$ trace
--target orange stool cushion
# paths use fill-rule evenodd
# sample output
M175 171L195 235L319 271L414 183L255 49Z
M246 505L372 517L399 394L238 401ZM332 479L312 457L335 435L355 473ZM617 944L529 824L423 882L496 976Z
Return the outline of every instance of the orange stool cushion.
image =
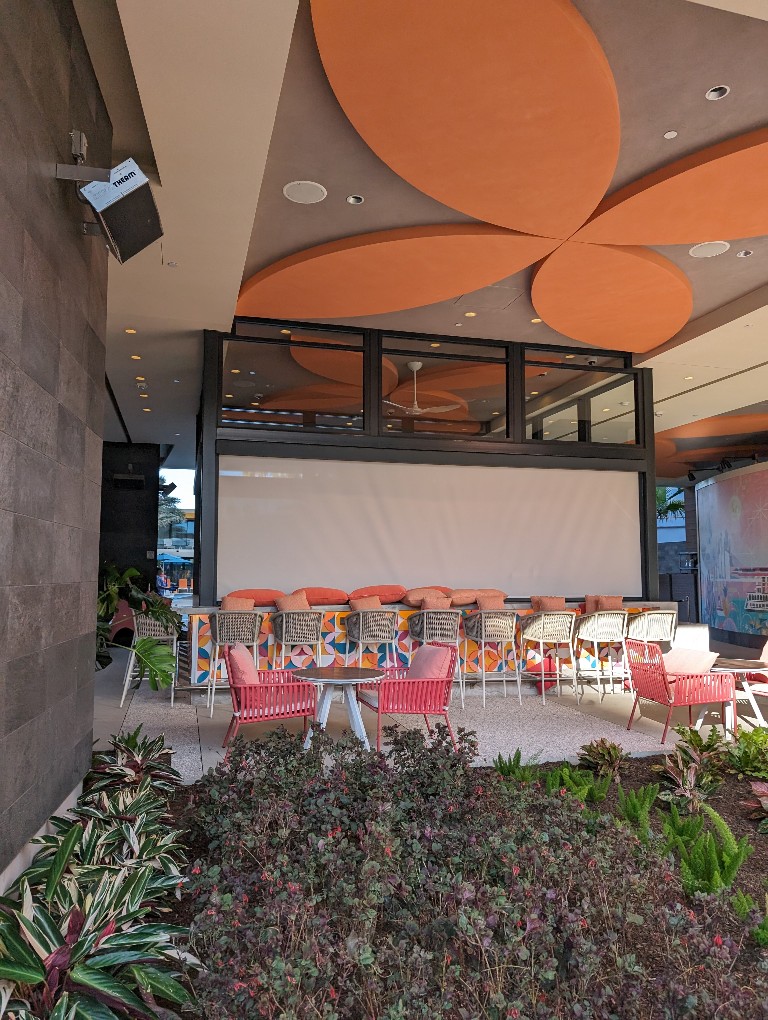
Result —
M349 596L350 604L352 599L372 597L378 597L382 605L396 603L401 601L406 592L405 586L400 585L374 585L366 587L359 588L351 592Z
M349 594L341 589L318 587L305 587L296 590L292 594L297 595L301 593L305 594L310 606L347 604L349 600Z
M228 597L235 597L252 598L254 606L265 607L276 605L276 599L284 595L284 591L266 588L264 589L243 589L234 591L229 593Z

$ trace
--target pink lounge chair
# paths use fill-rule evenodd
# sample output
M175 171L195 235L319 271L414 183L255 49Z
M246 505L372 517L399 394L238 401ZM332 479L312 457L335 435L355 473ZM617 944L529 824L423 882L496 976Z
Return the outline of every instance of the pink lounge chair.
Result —
M721 703L723 726L725 731L725 704L730 701L733 712L733 729L736 733L737 723L734 676L729 673L668 673L659 645L628 639L626 645L631 680L635 698L627 729L631 727L640 698L667 706L668 710L661 743L665 743L673 708L687 705L689 712L689 725L692 725L692 706Z
M358 687L357 694L359 703L377 713L377 750L381 750L382 715L423 715L430 737L432 733L428 716L439 716L444 720L455 749L458 749L447 711L453 682L457 666L458 649L455 645L432 644L419 646L409 667L398 667L386 669L382 678L374 683Z
M295 680L292 672L288 670L257 671L250 651L243 645L223 648L233 705L233 715L222 746L226 747L242 725L257 722L282 720L303 717L305 735L307 730L307 720L316 715L317 687L309 682Z

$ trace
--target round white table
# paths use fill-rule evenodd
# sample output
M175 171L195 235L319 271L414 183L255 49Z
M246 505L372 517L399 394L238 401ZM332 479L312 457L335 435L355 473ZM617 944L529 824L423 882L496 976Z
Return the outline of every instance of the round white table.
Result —
M361 684L370 683L381 678L384 674L383 669L367 669L355 667L315 667L304 669L299 668L294 671L296 679L310 682L322 687L317 709L316 721L321 728L326 728L332 700L339 690L346 705L351 730L367 750L371 750L356 695L356 687ZM304 748L308 750L314 733L311 726L305 738Z

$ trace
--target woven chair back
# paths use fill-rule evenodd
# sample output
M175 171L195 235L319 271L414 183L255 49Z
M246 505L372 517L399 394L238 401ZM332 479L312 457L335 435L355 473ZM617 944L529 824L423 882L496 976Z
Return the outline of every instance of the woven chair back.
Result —
M575 640L590 641L597 643L618 643L625 637L628 615L626 610L604 610L576 618L574 626L574 636Z
M321 639L323 613L318 611L293 610L275 613L272 617L272 627L276 640L285 645L305 645L318 644Z
M627 636L640 641L667 642L673 642L677 627L677 613L673 610L649 610L629 616L627 626Z
M218 645L233 645L241 643L247 646L252 646L258 643L263 617L262 613L250 611L223 611L219 610L209 615L212 642Z
M464 633L468 640L490 642L511 642L515 640L515 636L517 624L517 613L513 610L488 610L469 613L464 619Z
M398 613L394 611L374 609L370 610L361 610L350 612L346 618L346 630L349 639L362 644L381 644L394 642L396 637Z
M153 638L163 640L172 640L177 639L178 635L175 627L166 628L163 624L139 613L134 613L134 629L136 639L147 638Z
M628 663L633 687L639 696L662 704L672 704L673 697L660 647L656 644L652 644L629 638L626 642Z
M575 611L547 611L520 618L520 635L522 640L559 644L568 644L572 639L575 617Z
M461 622L461 613L457 610L423 610L411 615L408 619L409 632L412 639L425 643L441 643L452 644L458 642Z

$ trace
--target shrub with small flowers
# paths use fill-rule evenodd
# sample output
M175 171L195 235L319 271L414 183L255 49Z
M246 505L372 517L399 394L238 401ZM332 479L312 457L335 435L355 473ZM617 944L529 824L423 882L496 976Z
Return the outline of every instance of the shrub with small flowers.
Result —
M207 965L197 982L198 997L207 1020L249 1020L262 1017L337 1020L439 1020L577 1018L593 1020L689 1020L717 1016L723 1020L754 1020L768 1016L768 975L754 943L745 948L746 928L723 900L686 897L667 859L654 854L609 815L589 811L577 797L547 790L540 782L512 783L470 767L476 748L472 735L461 735L457 755L442 728L428 745L418 731L395 731L388 756L363 751L356 742L317 737L306 754L299 739L279 730L257 743L235 742L227 761L206 777L195 792L194 815L208 852L191 867L190 885L200 910L193 926L192 949Z

